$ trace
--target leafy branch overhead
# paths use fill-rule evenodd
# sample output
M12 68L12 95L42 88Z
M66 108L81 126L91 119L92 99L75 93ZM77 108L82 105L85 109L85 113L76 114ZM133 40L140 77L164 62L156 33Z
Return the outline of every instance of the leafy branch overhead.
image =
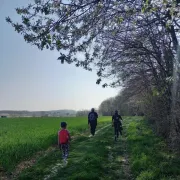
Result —
M137 111L141 110L146 116L155 119L151 122L155 125L157 133L168 139L172 147L176 147L180 148L180 110L180 58L180 49L179 45L180 35L180 0L78 0L35 0L33 4L30 4L26 7L16 9L17 14L21 15L21 22L16 23L8 17L6 19L14 28L19 33L23 36L26 42L36 46L41 50L46 49L58 51L61 54L57 58L63 63L74 63L78 67L82 67L89 70L96 66L98 79L96 83L101 84L104 79L111 80L109 84L105 83L101 85L104 87L110 86L112 87L121 86L125 87L121 94L114 100L111 99L102 103L100 107L105 113L110 113L108 107L111 109L115 107L119 108L125 112L129 111Z
M41 50L45 49L55 50L60 52L58 59L63 63L75 63L78 68L80 66L88 70L93 70L91 65L95 64L98 68L98 73L99 78L97 83L101 83L101 78L105 78L113 76L112 86L120 85L133 73L138 74L143 68L155 78L159 73L156 67L163 71L164 66L165 60L160 59L160 54L165 53L175 53L178 45L178 36L180 25L179 16L180 18L180 4L179 0L157 0L138 0L130 1L124 0L120 1L112 0L36 0L31 4L26 7L20 8L16 8L16 12L21 16L21 22L16 23L7 16L6 21L10 23L18 33L22 34L26 42L36 46ZM76 58L79 53L84 55L83 61ZM170 71L164 76L169 76ZM164 48L160 47L163 42Z

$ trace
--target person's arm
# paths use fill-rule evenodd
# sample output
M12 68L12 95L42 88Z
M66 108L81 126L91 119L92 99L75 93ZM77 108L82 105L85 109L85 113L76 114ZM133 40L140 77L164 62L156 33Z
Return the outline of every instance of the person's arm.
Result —
M58 147L59 145L59 130L58 132Z
M90 123L89 118L90 112L88 115L88 126Z
M114 114L112 117L112 126L114 126Z
M71 137L69 131L68 132L68 140L71 141Z
M97 118L95 121L96 127L97 125Z
M119 116L121 120L123 120L120 114Z
M96 112L96 125L97 127L97 122L98 114Z

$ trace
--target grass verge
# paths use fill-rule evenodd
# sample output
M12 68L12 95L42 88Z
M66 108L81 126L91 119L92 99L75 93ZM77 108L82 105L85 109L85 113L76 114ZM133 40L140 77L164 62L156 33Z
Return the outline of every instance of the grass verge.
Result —
M139 117L130 117L128 121L127 119L128 124L126 124L128 133L127 141L128 145L128 151L130 155L130 159L131 169L134 176L136 180L180 180L180 158L169 150L168 149L166 143L161 138L156 136L143 118Z
M114 141L113 134L113 130L110 126L100 131L93 137L89 137L82 134L72 142L70 150L70 155L67 167L61 167L61 153L58 149L53 152L49 153L48 156L39 159L39 160L34 166L26 170L16 179L21 180L36 180L40 179L53 180L59 179L64 180L77 180L81 179L86 180L105 180L103 179L110 180L116 179L127 180L130 178L126 176L125 170L123 167L124 161L124 156L125 152L124 145L126 138L121 138L116 144Z

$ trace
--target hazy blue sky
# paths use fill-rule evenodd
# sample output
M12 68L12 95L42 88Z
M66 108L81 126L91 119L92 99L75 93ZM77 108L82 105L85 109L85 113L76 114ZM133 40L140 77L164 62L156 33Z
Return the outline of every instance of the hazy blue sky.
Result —
M46 51L40 51L35 46L31 46L23 41L23 37L15 32L13 28L5 21L5 16L10 16L14 20L18 20L19 17L16 14L15 7L26 5L31 0L0 0L0 21L1 25L0 32L1 37L0 50L0 110L10 109L13 110L43 110L66 109L85 109L93 107L98 107L101 102L105 99L116 95L118 90L110 88L105 89L100 86L96 85L96 78L97 80L96 72L89 72L79 68L77 68L73 65L63 65L58 61L56 60L58 56L58 52Z

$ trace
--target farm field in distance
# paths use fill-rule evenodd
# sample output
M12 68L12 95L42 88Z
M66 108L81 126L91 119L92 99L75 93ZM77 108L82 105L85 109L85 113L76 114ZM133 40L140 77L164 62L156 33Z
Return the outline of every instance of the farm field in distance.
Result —
M5 119L1 118L0 121L0 168L2 168L6 171L11 171L15 168L17 164L24 160L26 160L39 151L44 150L53 145L57 144L57 133L59 129L61 121L66 121L68 125L68 129L72 136L79 134L83 132L88 129L87 117L72 117L68 118L54 117L44 118L9 118ZM103 126L104 123L111 122L110 117L100 117L98 126Z

